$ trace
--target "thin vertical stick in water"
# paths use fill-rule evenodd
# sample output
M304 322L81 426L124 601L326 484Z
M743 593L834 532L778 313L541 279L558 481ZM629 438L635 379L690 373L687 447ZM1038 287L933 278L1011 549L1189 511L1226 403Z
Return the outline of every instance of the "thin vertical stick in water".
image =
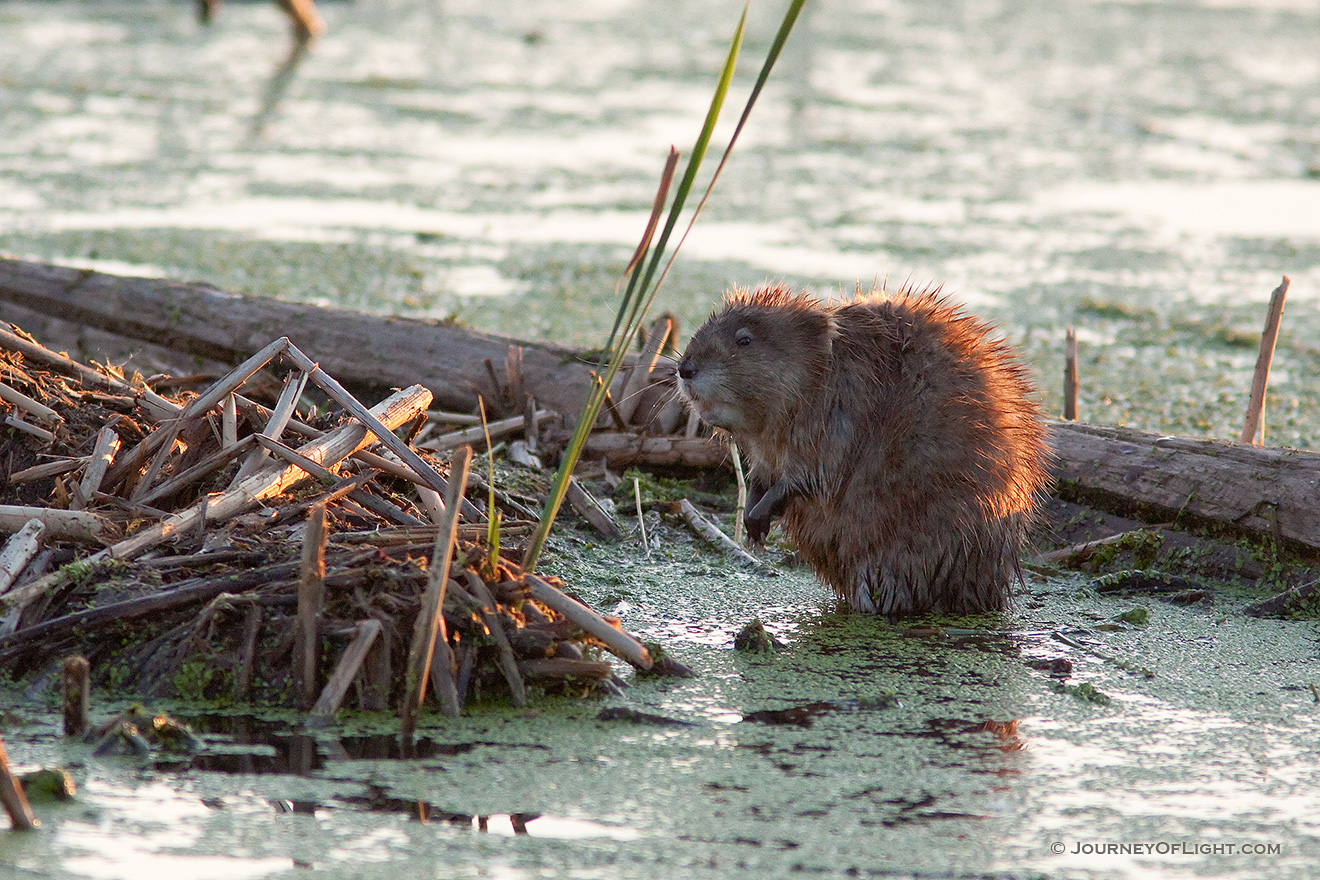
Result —
M62 666L62 709L64 736L69 737L81 737L89 728L90 683L89 679L90 665L86 658L79 655L72 655L64 659Z
M316 678L319 637L318 626L325 586L325 504L317 503L309 509L303 542L302 569L298 589L298 605L294 660L294 682L299 708L305 711L311 708L316 698Z
M1064 420L1075 421L1077 416L1078 377L1077 364L1077 350L1076 333L1074 328L1068 327L1066 333L1064 383Z
M1269 372L1276 343L1285 299L1291 280L1284 275L1280 284L1272 293L1265 325L1261 338L1258 358L1252 385L1251 395L1239 440L1242 444L1257 444L1263 437L1263 413Z
M429 570L428 584L416 620L408 657L406 687L401 716L402 739L406 749L411 746L417 713L425 694L433 657L439 640L442 662L437 664L442 677L438 682L443 712L448 717L457 717L460 711L456 686L452 677L452 662L443 616L444 597L447 589L450 560L454 549L461 503L473 454L471 447L463 446L452 453L445 497L445 520L437 530L436 542ZM447 671L451 673L447 678L442 675Z

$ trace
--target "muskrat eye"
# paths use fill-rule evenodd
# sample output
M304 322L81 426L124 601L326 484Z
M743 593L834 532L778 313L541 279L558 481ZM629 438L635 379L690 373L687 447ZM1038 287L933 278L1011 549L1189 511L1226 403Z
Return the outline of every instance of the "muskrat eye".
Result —
M751 331L745 328L740 328L735 335L735 341L738 346L747 346L751 344L753 340L753 337Z

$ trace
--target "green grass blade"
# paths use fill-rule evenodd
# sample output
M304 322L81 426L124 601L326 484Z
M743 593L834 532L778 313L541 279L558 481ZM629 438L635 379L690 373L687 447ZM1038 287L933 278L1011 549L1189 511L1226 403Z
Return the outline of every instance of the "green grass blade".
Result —
M664 258L666 247L693 187L709 144L733 75L743 39L748 9L744 8L731 42L708 112L673 200L663 229L652 247L651 241L678 156L672 149L646 231L627 268L629 282L618 309L607 347L610 353L606 369L598 378L577 423L546 502L536 533L523 558L523 569L533 571L566 493L570 476L602 408L607 391L617 375L643 321L678 252L704 206L806 1L791 0L741 117L704 194L658 278L656 273Z

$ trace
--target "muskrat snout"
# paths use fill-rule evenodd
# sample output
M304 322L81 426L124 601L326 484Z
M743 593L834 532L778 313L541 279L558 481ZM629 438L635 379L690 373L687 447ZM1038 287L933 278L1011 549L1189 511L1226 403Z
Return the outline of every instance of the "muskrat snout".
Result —
M698 370L689 357L685 356L678 362L677 372L681 379L690 380L697 375Z

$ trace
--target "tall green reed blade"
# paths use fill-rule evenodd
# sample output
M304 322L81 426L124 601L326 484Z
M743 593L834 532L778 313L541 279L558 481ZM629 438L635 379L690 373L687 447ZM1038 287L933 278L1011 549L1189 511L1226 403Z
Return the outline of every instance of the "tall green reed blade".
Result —
M566 492L571 474L597 418L611 384L617 375L642 323L682 244L709 197L715 183L806 0L792 0L733 135L699 204L658 278L656 272L662 261L668 241L691 191L705 155L734 72L743 37L748 10L745 6L737 26L706 117L673 200L664 227L652 250L650 242L678 156L672 149L646 231L628 266L629 283L618 309L607 347L610 354L605 372L596 378L592 392L581 414L565 452L535 533L523 559L523 569L534 570Z

